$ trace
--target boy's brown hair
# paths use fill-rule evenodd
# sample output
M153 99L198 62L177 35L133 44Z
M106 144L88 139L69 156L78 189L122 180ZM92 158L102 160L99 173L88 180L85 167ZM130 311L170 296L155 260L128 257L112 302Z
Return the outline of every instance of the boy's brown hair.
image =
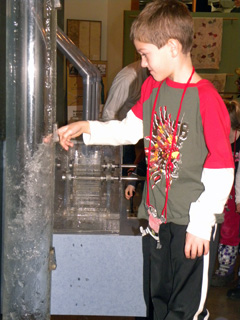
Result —
M165 45L169 39L177 39L182 46L182 52L185 54L190 52L192 45L194 32L193 31L193 20L187 6L178 0L156 0L149 3L141 12L133 23L131 27L130 37L132 41L137 40L141 42L150 43L156 45L159 49Z

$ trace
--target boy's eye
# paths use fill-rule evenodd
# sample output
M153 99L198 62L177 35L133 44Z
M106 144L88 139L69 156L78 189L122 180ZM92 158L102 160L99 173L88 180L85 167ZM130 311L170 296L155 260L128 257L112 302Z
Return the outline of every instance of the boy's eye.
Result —
M141 56L142 57L140 53L136 51L135 55L136 53L136 60L141 60Z

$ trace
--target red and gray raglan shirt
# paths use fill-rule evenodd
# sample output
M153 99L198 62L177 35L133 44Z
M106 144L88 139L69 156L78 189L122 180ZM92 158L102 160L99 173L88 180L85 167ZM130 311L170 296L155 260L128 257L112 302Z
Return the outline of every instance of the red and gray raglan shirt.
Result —
M230 121L227 109L223 101L212 84L206 80L200 80L197 84L189 84L184 97L176 133L176 142L171 154L170 188L168 193L167 210L167 221L182 225L188 225L187 231L201 238L209 240L212 226L217 222L217 215L222 213L233 183L234 165L229 139L230 129ZM144 136L145 152L149 151L149 143L151 143L150 153L149 174L150 178L149 193L150 204L157 209L158 215L161 215L166 200L166 168L178 111L185 84L173 82L168 78L162 83L155 107L152 134L150 133L152 109L156 98L159 83L150 76L143 84L141 92L141 98L129 112L124 120L104 122L90 121L90 135L84 134L84 143L89 144L115 145L124 144L134 144ZM147 189L145 184L142 202L139 208L139 218L147 218L148 214L145 206Z

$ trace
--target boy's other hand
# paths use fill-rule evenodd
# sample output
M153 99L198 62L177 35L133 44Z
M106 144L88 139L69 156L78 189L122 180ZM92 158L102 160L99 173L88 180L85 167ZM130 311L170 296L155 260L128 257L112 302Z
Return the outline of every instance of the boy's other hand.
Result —
M69 147L73 147L73 142L71 142L71 139L73 139L79 136L84 133L86 133L90 134L90 129L89 122L87 121L78 121L62 127L57 130L57 134L58 134L61 146L66 150L70 149L69 148Z
M208 254L209 250L209 241L195 236L193 234L187 233L186 233L185 252L186 259L187 258L195 259L197 257Z

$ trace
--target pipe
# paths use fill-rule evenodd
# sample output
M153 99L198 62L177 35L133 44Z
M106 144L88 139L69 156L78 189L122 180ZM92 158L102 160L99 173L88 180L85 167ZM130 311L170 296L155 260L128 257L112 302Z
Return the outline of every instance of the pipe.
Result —
M58 27L57 30L57 44L58 48L63 54L67 59L68 61L72 63L82 77L84 90L83 91L83 120L94 120L98 119L99 114L100 92L100 88L101 76L99 71L91 62L81 51L65 33Z
M5 51L6 45L6 0L0 2L0 42L1 40L0 49L0 62L1 60L0 69L0 73L2 78L0 82L0 103L1 107L0 118L0 216L3 217L3 178L4 170L3 166L4 162L5 137L6 133L5 131L6 123L6 100L5 102L6 94L6 63L5 65L6 59L6 49ZM0 290L0 301L2 301L2 290ZM2 264L0 264L0 274L2 274ZM2 231L2 218L0 221L0 227ZM2 256L2 245L0 250L1 258ZM2 244L2 234L1 232L0 241ZM2 311L0 307L0 314L2 314Z
M50 300L51 264L53 251L52 246L54 183L55 149L53 142L46 144L42 143L43 136L53 132L53 125L55 121L56 105L56 33L57 23L53 0L8 0L6 11L6 27L7 31L6 48L6 136L4 186L4 218L3 293L2 312L4 320L34 319L41 320L50 320Z
M122 177L116 176L107 175L105 176L84 176L82 175L74 176L67 174L69 175L64 175L62 176L62 180L79 180L94 181L98 181L113 180L122 181L120 180L135 181L145 181L146 179L147 178L143 177L137 175L133 177L129 176L120 176Z

